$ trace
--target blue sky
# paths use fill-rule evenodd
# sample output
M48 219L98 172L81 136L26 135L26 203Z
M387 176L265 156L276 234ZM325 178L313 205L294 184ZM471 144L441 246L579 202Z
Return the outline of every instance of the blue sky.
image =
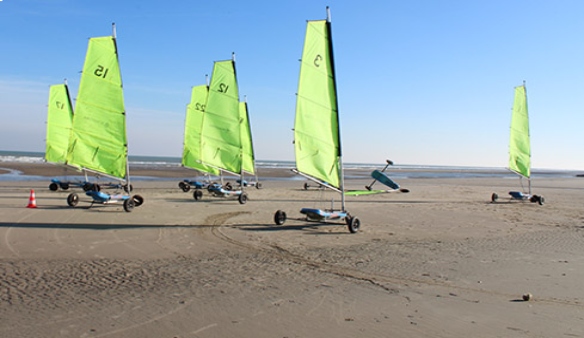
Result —
M49 86L67 79L72 95L76 95L89 37L111 35L111 23L116 22L118 47L124 88L130 155L181 156L185 112L192 86L204 83L215 61L227 59L235 52L240 94L247 96L257 158L263 160L293 160L292 131L299 66L306 20L325 18L327 4L331 7L332 23L344 157L345 162L383 163L388 158L399 164L506 167L513 88L525 80L527 85L532 141L532 164L534 168L584 169L584 119L582 98L584 91L584 19L584 0L476 0L340 1L336 0L246 1L149 1L3 0L0 5L0 150L44 151L46 111Z

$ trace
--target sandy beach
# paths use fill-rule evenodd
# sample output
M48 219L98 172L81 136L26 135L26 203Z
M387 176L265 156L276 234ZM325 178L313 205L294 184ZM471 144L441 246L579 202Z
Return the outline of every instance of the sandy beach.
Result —
M328 207L337 194L316 189L303 190L304 180L263 180L263 189L248 188L249 201L242 206L235 200L205 196L197 202L176 184L191 173L187 169L131 171L135 176L160 176L160 180L133 181L134 193L144 197L145 203L128 214L121 206L90 205L84 195L78 207L67 207L66 197L72 191L49 191L50 175L61 175L60 169L44 164L4 164L0 167L19 170L28 175L48 176L46 180L0 181L0 337L443 337L584 337L584 178L549 178L533 180L533 193L545 196L545 204L509 201L507 191L518 190L518 180L490 178L410 179L398 181L411 192L347 197L347 210L362 221L360 232L352 235L344 224L322 226L299 219L301 207ZM273 224L274 211L284 210L289 218L283 226ZM345 183L348 189L360 189L370 180L350 180ZM31 189L35 191L36 208L27 208ZM271 177L294 176L287 172L269 173ZM499 203L489 201L493 191L500 195ZM533 297L526 302L521 297L529 292Z

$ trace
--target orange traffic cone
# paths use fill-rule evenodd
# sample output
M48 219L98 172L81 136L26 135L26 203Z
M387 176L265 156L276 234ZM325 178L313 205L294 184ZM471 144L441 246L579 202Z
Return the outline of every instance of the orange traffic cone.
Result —
M37 208L36 202L35 193L33 189L31 189L29 200L27 207L28 208Z

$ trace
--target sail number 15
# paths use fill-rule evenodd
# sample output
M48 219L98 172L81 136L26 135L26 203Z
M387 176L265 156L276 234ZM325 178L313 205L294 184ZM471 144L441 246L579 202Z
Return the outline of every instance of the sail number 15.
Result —
M104 67L100 65L98 65L94 72L94 76L95 75L99 77L106 78L107 74L109 69Z

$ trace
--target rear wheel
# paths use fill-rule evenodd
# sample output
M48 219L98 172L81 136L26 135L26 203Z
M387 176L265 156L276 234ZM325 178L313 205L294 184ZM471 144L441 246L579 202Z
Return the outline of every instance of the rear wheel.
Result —
M60 186L63 190L68 190L69 188L69 184L67 183L61 183Z
M137 207L141 206L144 202L144 198L140 195L135 195L131 197L134 203L135 207Z
M262 184L258 182L256 184L256 189L261 189L262 188Z
M538 196L538 201L537 201L539 205L543 205L545 202L545 200L543 196Z
M498 199L498 195L497 193L493 193L491 197L491 201L494 202L496 202Z
M125 200L123 206L125 211L127 212L131 212L134 208L135 204L133 198L130 198Z
M226 190L230 190L228 191L232 190L232 187L230 183L228 182L224 185L224 189Z
M244 193L242 192L239 196L239 198L238 199L240 204L244 204L246 203L248 198L246 193Z
M201 190L200 189L196 189L193 194L193 196L195 200L199 200L202 199L203 194Z
M79 196L75 193L72 193L68 195L67 199L67 203L69 206L74 207L78 204L79 200Z
M359 221L358 217L349 217L348 221L347 219L348 227L348 228L351 233L355 233L359 231L360 227L360 219Z
M304 187L303 185L304 190L308 190L309 186L309 184L308 183L304 183Z
M123 189L125 192L129 192L128 193L133 191L133 187L130 183L130 185L125 185L124 184Z
M57 184L53 182L51 184L50 182L49 189L52 191L57 191L58 189L58 184Z
M286 219L286 214L285 212L281 210L277 210L275 214L274 215L274 221L276 225L282 225L285 223Z

